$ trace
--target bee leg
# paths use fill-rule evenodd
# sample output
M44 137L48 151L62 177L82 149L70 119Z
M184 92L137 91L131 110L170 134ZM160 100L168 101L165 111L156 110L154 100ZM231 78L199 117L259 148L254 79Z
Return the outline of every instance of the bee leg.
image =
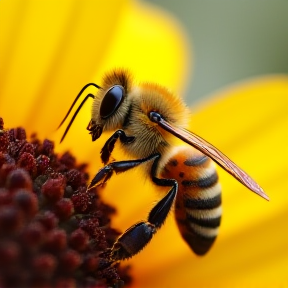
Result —
M131 257L136 254L140 251L149 243L153 236L162 225L164 222L171 208L177 193L178 188L178 184L176 180L170 179L160 179L155 176L158 162L160 155L158 154L152 166L151 173L152 179L154 183L160 186L168 186L172 187L168 193L158 202L150 212L148 216L148 221L142 221L135 224L125 231L117 240L114 244L111 250L110 254L111 260L116 261L122 260Z
M137 166L148 161L155 159L158 155L159 154L154 154L144 158L140 159L132 160L121 161L113 162L105 166L101 169L98 172L92 180L89 185L87 189L88 190L95 186L95 185L99 185L103 184L110 179L113 174L113 172L118 173L124 172Z
M156 231L156 227L150 223L145 221L141 221L133 225L124 232L117 240L113 245L110 252L110 257L111 261L117 261L126 259L131 257L136 254L140 251L149 243L153 236Z
M160 154L155 160L153 163L150 174L153 182L157 185L159 186L163 186L172 187L168 193L158 202L150 212L149 214L148 221L153 224L159 229L161 227L165 220L171 208L177 193L178 189L178 184L176 180L172 179L162 179L158 178L155 176L157 171L157 166L160 159Z
M120 139L120 141L125 144L133 142L135 138L134 136L127 136L123 130L117 130L106 142L101 150L101 159L104 164L107 164L109 160L109 158L114 148L114 146L119 137Z
M173 186L173 187L164 198L159 201L149 214L148 221L142 221L135 224L125 231L117 240L114 244L111 250L110 255L111 260L114 261L124 260L133 256L139 252L149 243L153 236L161 226L164 222L171 208L175 198L177 189L177 186Z

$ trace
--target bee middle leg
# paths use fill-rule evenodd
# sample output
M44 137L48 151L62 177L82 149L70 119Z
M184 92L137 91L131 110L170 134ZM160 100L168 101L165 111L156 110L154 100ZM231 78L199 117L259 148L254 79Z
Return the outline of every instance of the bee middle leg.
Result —
M156 177L157 165L161 156L158 153L153 163L151 171L151 176L152 180L156 185L163 186L168 186L172 187L169 191L153 208L149 213L147 221L140 221L133 225L122 234L117 240L114 244L111 250L110 256L112 261L116 261L125 259L131 257L139 252L149 243L153 236L162 225L167 217L176 196L178 188L178 184L176 180L172 179L160 179Z
M139 159L133 160L118 161L110 163L99 170L90 183L87 189L88 190L97 185L101 185L105 183L110 179L113 174L113 172L118 173L124 172L137 166L146 162L154 159L160 155L158 154L153 154L149 156L148 157Z

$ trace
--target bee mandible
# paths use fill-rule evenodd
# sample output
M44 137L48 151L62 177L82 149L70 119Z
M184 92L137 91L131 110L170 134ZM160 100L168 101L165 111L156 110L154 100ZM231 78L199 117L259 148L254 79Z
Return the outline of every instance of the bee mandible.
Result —
M180 232L183 238L194 252L199 255L205 254L210 248L217 236L221 218L221 189L214 163L214 161L249 189L265 199L270 200L262 188L239 167L220 151L202 138L187 130L187 120L190 112L181 99L164 87L154 83L135 83L130 73L123 69L114 69L104 77L102 86L92 83L85 85L75 99L72 105L59 127L63 124L79 98L87 87L92 85L98 89L96 95L88 94L79 106L68 125L61 140L63 141L77 114L88 98L93 98L91 119L87 128L94 142L100 137L103 131L110 131L114 133L105 143L101 151L101 159L105 166L99 170L89 185L88 189L106 183L114 173L124 172L146 162L150 163L147 172L152 180L156 185L169 187L168 193L153 207L145 221L140 221L128 228L116 241L111 249L110 256L112 262L132 257L145 247L165 221L174 203L176 221ZM108 162L117 140L121 143L121 148L134 160ZM175 147L172 140L176 137L188 144Z

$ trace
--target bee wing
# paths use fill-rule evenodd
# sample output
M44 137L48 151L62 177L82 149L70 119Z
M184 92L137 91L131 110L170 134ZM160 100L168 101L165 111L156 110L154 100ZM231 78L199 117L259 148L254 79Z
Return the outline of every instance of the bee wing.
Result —
M158 114L157 119L154 117L153 121L159 124L160 127L169 132L178 138L192 146L200 151L209 157L213 160L234 177L241 183L249 189L265 199L269 201L269 196L265 194L263 190L252 178L225 155L215 147L211 144L197 135L187 130L177 127L173 126L165 120Z

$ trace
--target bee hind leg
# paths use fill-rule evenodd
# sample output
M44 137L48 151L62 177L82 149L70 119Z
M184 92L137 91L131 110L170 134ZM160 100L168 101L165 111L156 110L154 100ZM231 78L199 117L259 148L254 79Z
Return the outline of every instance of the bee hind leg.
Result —
M140 251L149 243L153 236L156 231L155 225L145 221L140 221L133 225L124 232L117 240L113 245L111 249L110 256L111 261L117 261L126 259L130 258L136 254Z
M178 188L178 184L176 180L170 179L160 179L155 176L158 162L160 155L158 154L152 166L151 173L152 180L156 185L163 186L168 186L172 187L168 193L156 204L150 212L148 216L148 221L142 221L137 223L133 225L122 234L117 240L114 244L111 250L110 257L112 261L124 260L133 256L139 252L149 243L153 236L162 225L167 217L176 196Z

